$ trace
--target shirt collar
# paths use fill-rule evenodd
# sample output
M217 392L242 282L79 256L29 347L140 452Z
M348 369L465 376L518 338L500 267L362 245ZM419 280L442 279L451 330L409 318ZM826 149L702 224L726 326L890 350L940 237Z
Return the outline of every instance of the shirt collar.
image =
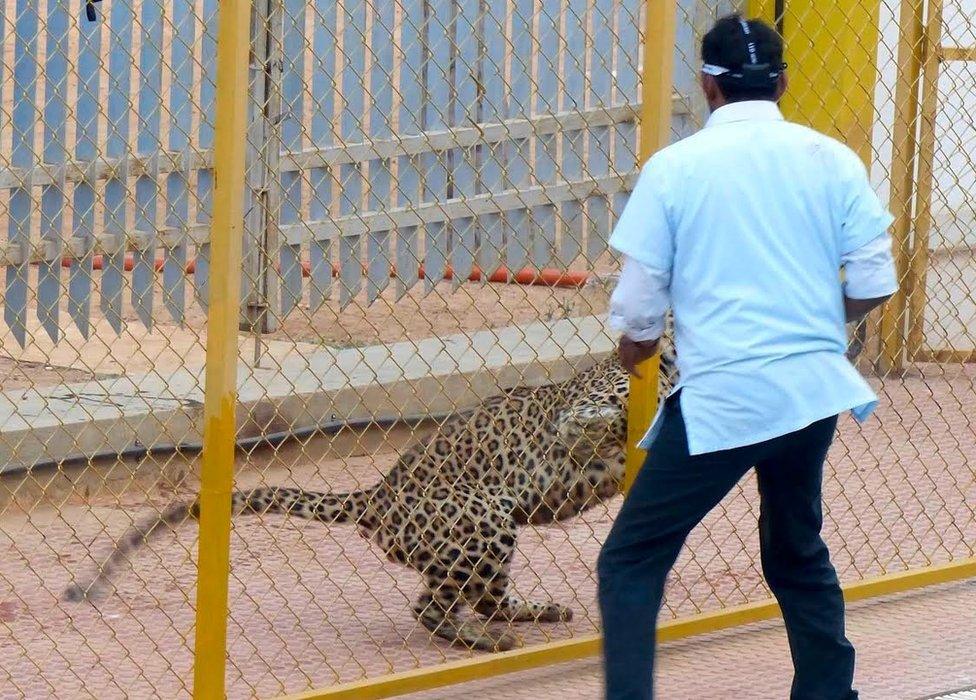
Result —
M707 127L730 123L746 121L783 121L784 118L776 103L768 100L752 100L748 101L734 102L723 106L713 112L706 123Z

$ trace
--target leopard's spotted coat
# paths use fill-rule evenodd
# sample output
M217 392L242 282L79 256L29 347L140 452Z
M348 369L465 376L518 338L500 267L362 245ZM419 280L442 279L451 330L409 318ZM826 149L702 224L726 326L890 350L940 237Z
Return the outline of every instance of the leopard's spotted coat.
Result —
M324 493L294 488L263 487L233 493L233 514L284 513L329 524L354 523L362 536L375 543L389 559L420 572L424 588L412 608L416 617L433 635L476 649L499 650L513 647L518 641L510 634L495 634L482 623L458 614L465 603L486 619L550 622L571 619L571 609L556 603L517 599L510 589L509 570L520 526L544 524L567 519L618 493L624 470L628 377L613 355L561 383L538 387L517 387L445 422L438 430L406 449L386 476L372 488L348 493ZM159 515L129 530L90 582L73 584L65 593L69 599L91 598L104 591L108 578L131 553L154 535L199 514L197 501L173 505ZM674 356L668 346L663 349L662 380L665 389L674 381Z

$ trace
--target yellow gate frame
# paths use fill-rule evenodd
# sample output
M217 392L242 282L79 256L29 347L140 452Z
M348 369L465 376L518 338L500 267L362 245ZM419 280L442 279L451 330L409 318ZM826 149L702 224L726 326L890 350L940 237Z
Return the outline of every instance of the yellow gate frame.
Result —
M231 493L235 455L238 351L237 338L240 301L246 160L247 106L251 11L251 0L220 0L218 21L215 123L213 215L210 234L212 275L208 306L204 414L204 447L202 457L200 493L200 518L193 698L215 700L225 698L226 634L228 610L229 554L231 517Z
M970 363L976 362L976 351L943 349L924 350L924 314L928 301L926 280L929 263L929 249L932 225L933 164L936 145L935 125L938 109L938 86L942 65L947 62L960 61L976 62L976 46L943 45L943 12L944 0L930 0L927 22L923 29L919 18L919 35L922 90L919 131L917 180L915 184L915 209L907 282L900 312L907 313L908 321L907 345L904 353L907 360L925 362ZM903 307L907 297L907 310Z
M204 419L205 430L200 492L201 506L193 696L198 699L217 700L225 695L227 601L229 570L230 492L233 481L236 397L237 337L245 181L250 0L221 0L218 32L214 212L211 230L213 277L227 282L210 286ZM836 66L839 72L814 71L805 92L819 104L844 103L842 133L865 157L869 156L877 34L869 41L846 21L851 12L864 11L876 18L880 0L817 1L817 13L828 26L813 39L795 44L788 52L795 67L806 55ZM294 699L368 700L405 694L591 656L600 652L600 636L591 636L449 663L294 695ZM896 111L893 210L902 217L895 225L901 270L905 269L911 193L917 85L923 59L921 45L923 0L901 0L903 38L899 50L899 76ZM647 0L645 11L640 151L642 162L669 140L677 0ZM885 576L845 586L845 600L853 601L976 576L976 558ZM764 601L662 623L657 638L667 641L775 617L780 613L775 601ZM657 405L657 357L642 366L644 379L631 381L628 439L632 446L647 427ZM769 20L781 19L789 38L791 23L813 9L813 0L785 0L783 17L777 18L773 0L752 0L749 10ZM882 321L884 357L897 364L904 347L901 312L895 303ZM795 97L783 103L788 116L802 121L808 107L794 75ZM814 109L815 126L837 134L831 112ZM633 446L629 451L626 484L632 481L643 457ZM845 52L859 57L852 62Z

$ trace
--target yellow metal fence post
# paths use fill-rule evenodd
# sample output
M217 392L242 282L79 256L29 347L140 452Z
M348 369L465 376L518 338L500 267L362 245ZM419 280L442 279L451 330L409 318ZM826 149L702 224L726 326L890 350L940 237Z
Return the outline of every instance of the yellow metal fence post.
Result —
M900 38L897 57L898 72L895 96L895 117L892 130L893 142L890 207L895 217L893 233L899 279L902 283L901 288L883 310L880 324L881 346L879 365L883 372L900 369L904 358L905 343L904 318L906 299L915 295L917 285L914 261L910 261L910 242L913 219L913 196L916 186L916 165L918 150L919 85L924 53L924 38L923 0L903 0L900 9Z
M241 261L244 203L248 76L251 0L221 0L219 14L215 115L214 181L213 216L211 228L211 281L207 330L204 417L204 448L202 458L200 496L199 572L197 585L194 672L194 698L209 699L224 698L230 523L230 493L233 480L236 422L237 333L240 303Z
M928 1L927 24L923 25L921 7L917 9L916 26L923 35L917 38L911 57L915 80L911 85L912 90L919 119L919 137L917 145L917 175L914 182L915 192L914 219L905 220L904 235L899 242L904 250L908 268L904 273L905 282L898 298L899 304L896 312L908 314L907 348L904 354L908 360L917 359L924 343L924 315L928 300L926 285L933 223L932 210L934 159L937 147L936 132L939 104L939 79L944 57L942 48L943 20L943 0ZM910 208L912 201L909 195L906 199L906 219L912 215ZM917 104L919 78L922 86L921 106ZM909 230L913 233L909 247Z
M669 144L671 129L674 57L677 15L677 0L649 0L645 9L639 156L642 165L654 152ZM628 442L624 490L629 490L643 461L645 451L638 449L637 444L650 424L657 407L659 383L659 356L644 363L639 369L642 378L631 377L628 406Z
M750 0L747 4L747 14L751 17L759 18L773 26L777 26L779 20L777 7L780 3L775 0Z
M785 59L789 65L790 86L780 104L787 118L804 124L843 141L859 154L866 164L870 166L872 155L872 135L875 114L874 93L877 80L877 50L879 39L880 0L784 0L782 22L785 45Z

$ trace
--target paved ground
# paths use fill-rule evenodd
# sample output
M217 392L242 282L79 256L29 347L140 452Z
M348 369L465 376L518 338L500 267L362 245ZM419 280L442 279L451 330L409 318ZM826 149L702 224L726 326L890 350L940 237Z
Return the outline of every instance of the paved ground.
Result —
M9 496L0 514L0 694L33 697L94 695L100 698L186 696L193 634L196 526L189 525L152 543L118 579L118 591L98 606L62 604L57 598L67 581L92 567L90 554L99 555L133 518L148 515L194 486L180 476L194 466L166 463L146 466L148 477L138 481L124 465L100 465L103 486L32 506ZM408 614L417 586L415 575L386 563L348 527L327 528L271 517L239 520L234 529L232 552L229 694L231 698L266 697L462 658L466 654L431 641ZM846 420L831 456L825 491L829 511L825 531L845 581L974 554L976 539L976 443L971 406L976 405L973 369L886 381L878 386L885 400L879 415L861 429ZM755 486L748 478L694 534L669 583L666 615L681 616L767 597L756 563ZM571 602L577 614L573 623L517 630L528 644L595 632L593 563L619 502L614 501L562 526L527 530L521 535L515 569L516 588L522 596ZM964 687L973 669L938 666L976 647L953 636L955 627L974 627L972 598L955 613L945 598L934 598L928 609L882 629L876 625L898 619L893 611L855 629L864 649L865 689L899 675L912 654L923 673L907 687L918 695ZM396 456L388 448L360 457L338 458L315 443L256 454L240 462L240 482L293 483L324 489L344 489L374 482ZM731 648L698 641L676 648L674 688L713 657L737 664L745 657L772 666L752 678L769 679L774 697L786 677L776 664L785 660L779 631L757 631L771 646ZM74 478L70 474L38 474L31 486L47 494L45 480ZM9 492L29 486L4 479L0 481ZM663 697L706 697L694 690Z
M853 605L849 615L850 635L858 650L856 682L862 700L919 700L976 684L976 579L887 599ZM657 680L658 696L668 700L724 700L731 698L754 700L783 700L789 696L791 667L786 638L780 620L664 645L660 653ZM450 700L461 697L476 697L480 700L509 700L516 697L537 700L600 699L602 674L598 659L581 661L445 689L406 696L409 700ZM949 696L953 700L970 700L976 693Z

